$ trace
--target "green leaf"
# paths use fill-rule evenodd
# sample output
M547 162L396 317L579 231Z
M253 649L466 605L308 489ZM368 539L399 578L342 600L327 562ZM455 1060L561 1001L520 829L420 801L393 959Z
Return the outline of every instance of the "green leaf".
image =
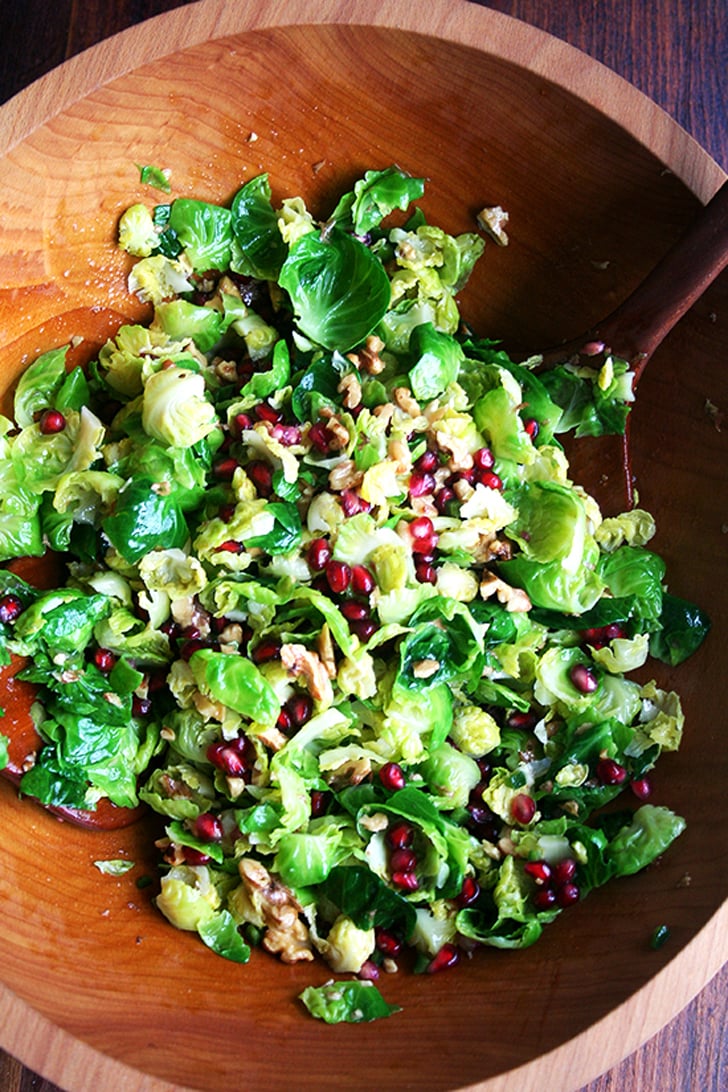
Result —
M274 722L280 711L280 702L275 691L255 665L244 657L215 651L211 649L199 649L190 657L189 664L197 685L203 693L255 721L266 724Z
M217 954L231 961L244 964L249 961L251 949L245 942L239 932L235 921L229 911L222 909L208 919L199 922L197 926L197 932L206 945Z
M175 234L192 264L195 272L202 273L212 270L224 270L229 266L232 240L231 213L229 209L210 203L193 199L179 198L172 203L169 220L169 227Z
M381 221L395 209L406 211L411 202L423 196L424 190L424 179L411 177L394 166L383 170L367 171L362 179L355 183L353 191L342 196L330 218L341 227L352 230L359 235L365 235L380 225Z
M332 982L319 987L308 987L298 996L311 1015L330 1024L345 1022L352 1023L368 1022L387 1017L399 1011L399 1007L389 1005L384 999L379 991L371 982L354 980L346 982Z
M359 928L379 927L392 928L406 936L410 935L416 919L414 908L403 898L386 885L367 866L351 865L336 865L329 873L320 890L343 914L352 919Z
M18 382L14 397L14 414L17 424L22 428L32 425L37 413L54 405L55 397L62 387L66 376L65 358L68 350L67 346L46 352L38 357L22 374Z
M140 174L140 182L169 194L171 188L169 180L166 171L153 165L141 165L137 164Z
M102 528L117 552L132 565L156 547L169 549L183 547L189 533L182 511L172 496L157 492L152 488L154 483L151 479L140 477L134 479L119 493L113 512L102 520Z
M699 607L691 602L679 598L668 593L663 593L662 608L659 620L660 630L653 634L650 641L650 651L651 655L671 665L675 666L683 662L698 649L709 633L711 625L708 615Z
M276 280L287 254L287 248L278 226L277 215L271 204L271 192L267 174L263 174L247 182L235 195L231 208L232 217L231 223L236 245L233 252L232 268L235 272L263 280Z
M391 292L389 278L379 259L357 239L334 227L329 233L308 232L293 244L280 272L279 283L290 295L298 324L302 332L314 342L326 348L345 352L363 342L383 317L389 305Z

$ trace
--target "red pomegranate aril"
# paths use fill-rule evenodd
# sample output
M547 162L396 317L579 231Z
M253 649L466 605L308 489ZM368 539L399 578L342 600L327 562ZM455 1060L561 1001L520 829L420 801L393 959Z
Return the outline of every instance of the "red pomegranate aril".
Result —
M525 873L539 886L544 886L550 882L552 874L552 870L549 864L545 861L529 861L524 866Z
M623 627L618 623L612 623L603 627L603 635L607 640L620 639L626 637L626 632Z
M258 419L274 425L279 423L282 419L282 412L272 406L267 402L262 402L253 407L253 411Z
M231 480L239 464L235 458L231 457L226 457L217 461L214 465L213 469L215 476L218 480Z
M533 897L533 903L537 910L542 911L553 909L556 905L556 893L551 887L545 887L538 890Z
M341 494L341 502L343 511L345 516L350 517L370 510L371 506L369 502L365 501L355 490L349 489L344 489Z
M313 447L321 454L326 454L329 452L331 443L333 439L333 434L326 424L320 420L311 425L308 434L309 439Z
M248 414L242 412L235 415L232 423L233 431L239 436L245 431L251 429L253 425L252 417Z
M331 547L329 542L326 538L320 537L311 541L307 550L307 558L309 566L312 570L319 572L324 570L331 557Z
M569 677L574 687L582 694L590 694L595 692L599 685L599 681L597 676L593 669L584 664L578 663L573 666L569 672Z
M53 409L47 409L41 415L38 423L40 432L44 435L50 435L62 432L66 426L66 420L64 416L60 411Z
M285 734L289 733L292 729L293 726L290 714L287 708L283 707L281 709L276 722L276 727Z
M141 697L134 695L132 699L132 716L137 717L143 717L150 714L152 707L152 703L150 699Z
M459 962L460 952L456 946L450 943L446 943L429 962L426 968L426 973L431 974L436 973L454 966Z
M281 646L277 640L268 638L263 640L251 651L250 655L253 662L258 665L274 660L279 656Z
M342 594L348 589L351 582L351 568L347 563L333 559L326 563L325 570L326 579L331 590L335 594Z
M392 872L391 877L392 884L402 890L411 892L416 891L419 887L419 882L415 873L411 871L400 871L398 872Z
M295 425L276 424L271 431L271 437L285 447L289 447L297 445L301 443L301 429Z
M507 718L507 724L510 728L528 731L536 725L537 721L536 715L530 712L515 712Z
M108 674L113 668L116 662L116 656L110 650L103 648L99 648L94 651L93 661L98 670L103 674Z
M236 540L232 539L228 539L215 548L215 552L238 554L244 551L244 545Z
M380 768L379 773L379 777L382 784L385 788L394 791L404 788L406 780L402 767L398 763L390 762Z
M376 631L377 627L376 623L371 619L363 619L350 622L350 631L363 643L368 642Z
M413 872L417 863L417 858L415 852L409 848L400 848L392 851L389 861L389 865L392 872Z
M195 836L201 841L208 842L212 842L221 840L223 836L223 830L221 821L218 816L209 812L200 814L194 821L192 829Z
M531 418L524 421L524 429L530 438L533 440L538 436L540 429L539 422L535 419Z
M298 694L289 699L286 704L286 708L289 714L293 726L299 728L308 722L311 718L313 711L313 701L310 695L306 694Z
M627 779L627 772L625 767L613 759L607 757L599 760L596 767L596 776L601 785L620 785Z
M571 858L565 858L554 865L552 870L553 878L553 882L556 887L560 887L571 882L576 874L576 862Z
M218 512L219 518L224 522L230 522L235 512L236 505L232 503L228 503L221 506Z
M633 780L630 785L631 790L637 799L642 800L646 800L652 794L653 788L651 780L646 776Z
M412 543L411 548L413 553L420 554L428 554L434 551L436 546L438 537L434 529L434 526L430 518L426 516L421 516L416 518L409 523L409 532Z
M0 623L6 624L10 624L17 620L23 610L23 606L19 597L12 593L8 593L0 598Z
M476 471L487 471L493 468L495 461L492 451L486 446L475 451L472 457L473 461L473 465Z
M328 805L329 795L325 790L313 790L310 795L310 813L312 818L316 818L324 814Z
M395 957L400 954L403 948L403 944L402 940L387 930L380 927L375 930L375 943L377 950L386 956Z
M206 756L209 761L227 775L233 777L242 777L247 770L247 765L240 751L231 743L223 741L218 741L207 747Z
M360 980L367 981L377 981L380 976L380 970L377 964L372 960L365 960L357 974L357 976Z
M411 846L414 836L414 830L407 822L396 822L387 829L386 836L386 840L389 846L393 849L405 848Z
M411 497L420 497L428 495L434 491L436 484L435 477L430 473L425 471L415 470L410 476L408 489Z
M437 582L437 572L434 566L429 562L419 560L415 565L415 577L419 583L435 585Z
M476 879L472 876L465 876L463 882L460 892L455 901L459 907L463 908L472 905L479 898L481 889Z
M190 866L201 866L209 863L211 859L210 855L203 852L195 848L187 846L182 846L181 849L185 863Z
M476 479L478 483L488 488L499 491L503 491L503 482L499 475L492 471L488 470L483 470L478 473Z
M373 575L365 566L360 564L351 567L351 589L354 594L361 595L368 595L375 589L375 580Z
M350 621L360 621L369 617L369 608L363 603L354 601L350 601L343 604L340 609L345 618Z
M439 514L444 515L452 515L459 504L454 490L448 486L444 486L435 493L433 500Z
M556 902L560 908L565 908L574 904L580 900L580 890L574 883L566 883L556 891Z
M531 822L536 811L536 804L533 797L525 793L520 793L513 797L510 807L510 812L514 821L522 825L526 825Z
M433 473L439 468L439 459L437 453L428 449L414 462L414 469L423 473Z
M261 460L254 460L247 466L246 471L248 476L255 486L260 496L267 497L271 495L273 487L273 471L271 466L267 463Z

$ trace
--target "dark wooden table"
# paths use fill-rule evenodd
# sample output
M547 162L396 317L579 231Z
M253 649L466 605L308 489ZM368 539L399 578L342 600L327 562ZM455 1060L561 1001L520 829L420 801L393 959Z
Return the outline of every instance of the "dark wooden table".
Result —
M725 0L599 0L599 4L576 0L490 0L483 5L517 17L573 44L619 73L654 100L690 132L724 169L728 168L728 30ZM0 0L0 103L61 62L110 35L144 19L191 1L181 0L51 0ZM725 1092L728 1087L728 971L726 967L679 1016L641 1049L589 1085L581 1092ZM56 1086L32 1073L9 1055L0 1052L0 1092L58 1092Z

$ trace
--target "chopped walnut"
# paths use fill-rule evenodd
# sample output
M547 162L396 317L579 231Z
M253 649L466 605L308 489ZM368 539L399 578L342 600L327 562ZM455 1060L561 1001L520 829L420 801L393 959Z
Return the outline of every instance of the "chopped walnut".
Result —
M530 610L532 605L527 593L521 589L513 588L493 573L485 572L481 580L480 589L481 598L488 599L495 594L499 602L504 605L508 612L525 612Z
M472 465L472 458L469 441L452 435L441 429L436 429L433 435L438 448L450 453L450 464L452 470L467 469Z
M479 227L489 235L498 245L503 246L508 245L508 236L503 226L508 223L509 215L501 206L491 206L483 208L476 218Z
M333 690L330 677L326 667L317 653L300 644L284 644L281 648L280 656L283 664L294 677L304 677L309 693L314 700L328 706L333 702Z
M173 620L183 629L193 628L198 630L201 637L207 637L210 632L210 614L201 607L192 596L171 601L170 609Z
M282 749L289 740L281 730L274 726L258 734L257 737L262 743L272 751L276 752Z
M356 489L361 483L363 479L363 472L358 470L352 459L344 459L332 468L329 474L328 479L329 488L335 492L340 492L346 489Z
M387 451L389 459L394 463L394 470L396 474L404 474L410 472L412 465L412 460L409 446L403 440L397 439L393 439L389 442Z
M377 335L370 335L366 340L364 348L355 353L347 354L347 358L359 368L371 376L379 374L385 369L386 365L379 355L384 348L384 343Z
M226 708L224 704L218 701L214 701L204 695L199 691L195 691L192 695L192 702L199 713L206 719L213 719L222 723L225 717Z
M324 623L319 633L317 641L317 648L320 659L330 679L336 678L337 670L333 643L328 623Z
M344 450L348 446L350 438L349 430L330 407L324 406L320 412L321 416L326 419L327 427L331 435L329 442L329 446L330 450L335 451Z
M330 780L331 787L338 790L346 786L359 784L371 775L371 760L366 757L348 759L331 771Z
M337 389L339 393L343 395L343 403L346 408L353 409L361 404L362 394L362 389L358 377L353 373L349 373L342 378Z
M392 400L398 407L410 416L414 418L421 416L421 408L409 389L405 387L396 387L392 393Z
M365 829L374 833L387 829L389 825L389 818L383 812L374 812L364 816L359 820L359 824Z
M308 930L299 916L302 908L291 891L272 877L262 864L249 858L242 858L237 865L242 882L252 904L261 914L266 930L262 941L263 947L271 953L278 954L284 963L294 963L300 961L312 961L314 957Z
M424 679L431 678L440 668L440 663L437 659L428 658L414 663L412 669L412 673L415 678Z
M214 362L214 371L218 378L227 383L234 382L237 378L237 365L234 361L219 359Z

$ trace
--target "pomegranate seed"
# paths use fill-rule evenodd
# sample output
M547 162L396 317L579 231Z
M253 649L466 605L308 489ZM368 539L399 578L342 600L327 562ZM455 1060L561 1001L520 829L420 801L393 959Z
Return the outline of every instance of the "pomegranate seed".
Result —
M411 892L417 890L419 886L419 882L415 873L410 871L405 872L392 872L391 879L393 885L403 890Z
M490 781L492 774L492 765L488 759L484 757L479 757L476 761L482 777L479 787L481 790L487 787Z
M534 894L533 901L537 910L542 911L550 910L556 906L556 893L552 888L546 887L540 889Z
M436 973L454 966L458 963L460 956L459 949L454 945L446 942L429 963L426 968L426 973L431 974Z
M325 813L329 799L329 795L326 791L320 790L313 790L310 795L310 811L312 819L318 817Z
M366 501L355 491L351 489L344 489L341 494L341 498L342 508L345 516L350 517L363 512L368 512L371 508L370 503Z
M350 622L350 631L363 643L367 643L376 631L377 627L374 621L370 619L364 619L356 621Z
M276 723L278 729L285 734L287 734L291 732L293 726L290 714L285 707L280 710Z
M404 773L401 766L397 763L393 762L389 762L380 768L379 773L380 780L384 787L390 790L395 791L404 788L406 781Z
M477 450L473 453L473 465L476 471L481 471L490 470L494 467L495 460L492 452L488 447L484 447Z
M428 449L417 459L414 465L415 469L423 473L433 473L439 468L439 459L437 453Z
M308 563L311 569L315 571L323 571L331 557L331 548L327 539L322 537L312 540L308 547L307 556Z
M524 421L524 429L530 438L533 440L538 436L540 429L539 422L535 419L531 418Z
M415 565L415 575L418 582L425 584L437 584L437 572L435 568L431 563L420 560Z
M570 670L569 675L571 682L578 691L583 694L592 694L598 687L599 681L593 669L583 664L575 664Z
M350 621L360 621L369 617L369 609L364 603L353 601L345 602L341 607L341 613Z
M245 431L251 429L253 425L253 420L249 414L240 412L234 418L232 424L233 431L239 436Z
M192 639L184 642L179 650L179 655L182 660L189 661L194 653L202 649L209 647L207 643L199 639Z
M387 828L386 840L391 848L396 849L409 847L413 843L414 833L413 829L407 822L398 822Z
M474 485L476 480L476 468L474 467L461 469L451 480L452 484L459 481L464 481L471 485Z
M413 872L417 863L417 857L413 850L409 848L401 848L393 851L390 857L389 865L392 872Z
M619 623L611 623L603 628L604 637L608 640L611 640L619 638L623 638L627 635L624 629Z
M218 816L208 812L200 814L194 821L192 827L194 835L201 841L210 842L222 840L223 834L223 830L221 821Z
M132 699L132 716L137 717L143 717L150 714L152 707L152 703L150 699L137 696L139 695L134 695Z
M553 870L553 881L556 887L560 887L571 882L576 873L576 862L571 858L565 858L554 865Z
M215 548L215 552L225 552L233 554L238 554L244 551L244 545L236 540L232 539L228 539Z
M403 942L397 937L389 931L380 927L375 930L375 940L376 948L386 956L394 957L401 953L403 946Z
M364 565L354 565L351 570L351 588L355 595L368 595L374 590L375 582L373 575Z
M473 800L466 806L470 816L471 822L477 826L483 826L493 823L495 816L491 809L481 800Z
M64 416L60 411L53 409L47 409L42 414L39 420L39 430L44 435L56 434L62 432L66 426L66 420Z
M93 661L98 670L104 674L108 674L112 669L116 662L116 656L110 650L103 648L99 648L94 652Z
M268 662L277 658L280 653L280 643L276 640L272 638L262 640L251 652L250 655L253 662L258 665Z
M565 908L578 902L580 898L580 890L574 883L566 883L556 891L556 901L560 908Z
M217 461L214 465L213 469L215 476L218 480L231 480L239 464L235 458L231 457L226 457Z
M311 425L308 434L309 439L313 447L321 454L326 454L329 452L331 443L334 437L332 432L325 423L320 420Z
M335 594L343 594L349 587L351 580L351 569L347 563L333 559L326 563L325 570L326 579L331 590Z
M508 727L527 731L533 728L537 722L536 715L530 712L515 712L507 718L507 723Z
M232 503L221 505L218 514L219 518L224 522L230 522L235 512L236 505Z
M436 482L434 476L428 472L417 470L410 475L408 490L412 497L420 497L431 494L435 490Z
M271 431L272 438L287 447L295 446L301 443L301 430L298 426L277 424Z
M409 531L412 541L412 552L419 554L427 554L433 552L436 546L438 536L435 531L431 519L425 516L421 516L416 518L409 523Z
M455 901L460 908L472 905L480 897L480 886L473 876L465 876L460 892Z
M617 785L621 784L626 780L627 774L626 768L613 759L609 758L603 758L597 763L596 772L597 780L603 785Z
M12 593L8 593L0 598L0 623L7 624L13 623L19 616L22 612L23 606L20 598Z
M524 866L524 870L533 880L538 886L544 886L550 881L552 873L551 867L544 861L529 861Z
M200 866L208 863L212 859L209 855L195 848L187 846L182 846L181 849L184 860L187 865L194 866Z
M645 800L651 795L653 788L650 778L646 776L631 781L630 787L634 795L640 800Z
M519 793L512 799L510 809L511 815L514 821L522 825L526 825L531 822L536 811L536 804L533 798L529 795L525 793Z
M259 420L265 421L274 425L279 423L282 419L282 412L276 409L267 402L262 402L254 407L253 411Z
M502 491L503 487L503 482L499 475L492 471L488 470L483 470L478 473L477 478L477 482L493 490Z
M299 728L310 720L313 712L313 701L310 695L306 694L299 694L291 698L285 705L291 720L292 726Z
M362 965L357 975L360 980L367 981L375 981L379 979L380 975L380 970L377 964L372 960L366 960Z
M210 762L230 777L242 777L247 770L247 765L238 749L226 741L218 741L207 747L206 756Z
M440 515L454 515L456 510L459 506L459 502L453 489L448 486L444 486L434 494L433 501Z
M269 497L273 489L273 470L269 464L261 460L254 460L247 466L246 471L248 476L255 486L257 491L261 497Z

